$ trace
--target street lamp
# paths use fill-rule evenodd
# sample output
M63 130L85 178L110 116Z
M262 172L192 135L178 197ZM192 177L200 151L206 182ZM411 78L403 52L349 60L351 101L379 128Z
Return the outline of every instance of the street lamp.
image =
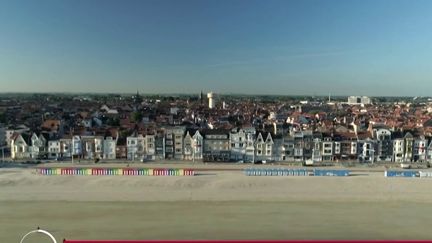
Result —
M71 142L72 140L72 145L71 143L72 147L71 145L72 149L71 153L72 165L74 162L74 138L73 136Z
M35 230L29 232L23 236L20 242L21 243L23 243L25 238L30 235L35 233L39 233L47 235L52 241L53 243L57 243L57 242L53 235L49 233L50 232L37 228L39 229Z

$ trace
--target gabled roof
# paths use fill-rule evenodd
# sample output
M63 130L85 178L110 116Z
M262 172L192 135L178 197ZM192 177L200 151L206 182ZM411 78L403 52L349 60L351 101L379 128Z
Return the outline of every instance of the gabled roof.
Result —
M256 134L256 140L261 137L263 142L267 142L268 139L271 138L269 139L273 140L274 136L271 132L263 131L258 131Z
M406 140L407 138L410 139L414 138L412 134L409 132L407 132L404 137Z
M26 145L30 146L31 144L31 135L27 133L23 133L19 134L20 133L14 133L11 138L14 142L15 141L20 138L22 138L22 139L26 144Z

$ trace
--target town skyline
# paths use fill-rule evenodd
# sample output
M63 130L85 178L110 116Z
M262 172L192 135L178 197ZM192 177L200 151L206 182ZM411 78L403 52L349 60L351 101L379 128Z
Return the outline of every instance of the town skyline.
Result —
M299 94L295 95L289 94L284 94L248 93L218 93L211 90L202 90L205 96L210 92L222 96L242 96L249 97L253 96L258 97L265 97L263 96L275 97L312 98L319 98L326 99L331 98L344 99L351 96L364 96L374 98L428 98L432 97L432 96L424 96L402 95L381 95L373 96L362 94L308 94ZM69 92L35 92L31 91L25 92L0 92L0 96L3 95L40 95L44 94L51 95L94 95L98 96L113 95L121 95L128 96L136 94L137 90L130 92L106 92L100 91L84 92L86 91L76 92L71 91ZM158 92L160 93L144 92L138 90L138 94L142 96L199 96L200 92L196 93L172 93L164 92L166 93Z
M46 1L23 3L13 2L0 6L0 89L4 92L85 92L134 93L137 87L144 93L197 93L204 86L216 93L229 93L279 95L326 95L330 92L337 95L398 96L427 96L431 87L432 67L429 60L432 52L430 24L432 20L428 10L432 7L431 1L384 0L376 1L295 1L239 1L197 1L193 0L175 1L170 0L154 1Z

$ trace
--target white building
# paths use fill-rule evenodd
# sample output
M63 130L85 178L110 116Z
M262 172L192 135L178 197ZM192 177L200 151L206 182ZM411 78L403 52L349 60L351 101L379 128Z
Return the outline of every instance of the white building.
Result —
M81 157L83 153L83 150L81 141L81 137L77 135L73 136L72 139L71 143L72 149L72 156L77 157Z
M426 159L428 162L432 162L432 140L427 147L426 152Z
M405 146L404 139L402 138L398 139L394 139L393 142L393 161L399 163L403 162L404 160L404 148Z
M334 144L331 138L332 137L324 137L322 143L322 150L321 152L322 160L328 160L326 161L333 160L334 150Z
M48 157L49 159L53 159L60 158L61 156L61 145L60 140L51 140L49 141L48 142Z
M62 138L58 141L60 141L60 157L65 158L71 158L72 150L72 139L70 138Z
M183 151L184 151L183 155L183 159L188 160L192 160L193 158L193 152L192 141L192 137L189 132L190 131L187 131L185 136L183 140L183 144L184 146Z
M235 128L230 131L230 135L231 153L231 160L237 161L239 160L243 160L245 159L246 149L247 144L246 143L246 134L243 129L239 129Z
M104 137L102 136L95 136L94 139L94 153L92 159L96 159L95 158L99 159L103 158L103 151Z
M377 142L377 150L375 154L377 155L377 161L392 161L393 157L393 150L392 145L393 147L393 142L391 139L391 132L389 129L383 128L374 128L373 131L373 137Z
M365 96L349 96L348 99L348 104L351 105L366 105L371 104L371 99L369 97Z
M427 140L423 137L421 137L414 140L413 155L413 160L416 161L425 162L427 158L426 159L427 144Z
M134 133L130 136L127 137L127 159L130 160L140 160L143 158L144 154L145 143L145 139L143 135Z
M153 135L147 134L145 137L145 155L144 157L149 160L155 160L155 135Z
M183 140L185 132L185 127L179 127L181 126L172 128L172 130L174 141L174 158L177 159L182 159L183 157Z
M20 126L13 128L11 128L5 129L5 140L6 144L8 147L11 146L12 137L14 133L16 133L21 134L26 132L30 132L30 129L24 125L20 125Z
M369 139L358 141L358 158L360 162L372 162L376 161L375 152L376 154L376 145L375 141L368 138Z
M117 138L114 138L110 136L106 136L103 142L103 159L116 159L116 150Z
M215 93L211 92L207 94L209 107L211 109L215 108L215 99L214 94Z
M148 135L150 134L145 135L135 133L127 137L126 141L127 149L127 159L130 160L154 160L155 158L156 149L155 140L155 135Z
M273 155L273 147L274 143L272 137L270 133L265 133L259 132L256 139L255 144L255 161L270 160L274 160Z
M255 141L254 139L255 133L247 133L246 136L246 142L245 155L245 162L254 162L255 160L255 147L254 145Z
M15 133L11 138L11 158L14 159L30 158L30 149L31 143L30 136L27 134L21 134Z
M46 155L47 157L47 139L43 134L39 134L39 136L35 133L33 133L31 137L30 156L32 158L44 158Z
M194 159L203 159L203 153L204 141L203 137L199 131L196 131L194 135L193 134L192 139L193 155Z

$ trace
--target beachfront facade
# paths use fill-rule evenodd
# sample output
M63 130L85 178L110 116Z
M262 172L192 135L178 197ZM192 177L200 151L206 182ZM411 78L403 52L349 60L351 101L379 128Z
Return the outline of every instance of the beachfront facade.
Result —
M102 150L103 148L103 159L112 159L110 160L116 159L116 148L117 138L114 138L110 136L107 136L103 141Z
M16 133L12 136L11 141L11 158L13 159L17 159L30 158L31 156L30 150L29 148L31 144L30 140L30 136L27 134L22 134Z
M72 154L72 141L71 137L66 137L59 139L60 145L60 158L71 158Z
M48 141L48 158L51 159L56 159L61 157L61 145L60 140L52 140Z
M199 133L198 129L192 137L192 148L193 152L192 157L193 155L193 160L201 160L203 159L203 155L204 139L200 132Z
M39 134L33 133L31 137L31 146L29 147L30 157L33 158L37 159L40 158L46 158L47 156L47 143L48 141L47 134Z
M145 144L145 137L141 134L134 133L133 135L127 137L127 159L130 160L139 160L144 157L145 150L144 152Z
M208 129L203 131L203 139L204 137L203 144L204 144L203 151L203 159L206 161L229 161L230 157L231 150L230 146L229 131L221 129L217 130Z
M274 156L273 146L274 144L273 139L270 132L258 132L257 135L255 143L255 161L274 161L276 156Z
M243 129L239 128L235 128L230 131L229 135L231 148L231 152L230 156L231 160L236 161L243 161L246 153L246 134Z
M112 160L117 159L125 159L131 161L167 160L254 162L265 161L299 161L312 160L316 162L321 162L331 161L335 162L354 161L366 163L379 162L432 162L432 141L421 136L417 138L408 132L393 136L390 130L381 128L369 133L357 135L349 133L325 133L306 131L291 131L285 134L276 135L272 132L259 130L253 128L219 129L186 129L182 127L170 127L159 130L153 134L133 132L123 141L114 136L82 135L67 136L49 139L47 134L26 133L20 134L16 133L11 140L11 159L70 159L72 155L77 159L93 160L98 159Z

